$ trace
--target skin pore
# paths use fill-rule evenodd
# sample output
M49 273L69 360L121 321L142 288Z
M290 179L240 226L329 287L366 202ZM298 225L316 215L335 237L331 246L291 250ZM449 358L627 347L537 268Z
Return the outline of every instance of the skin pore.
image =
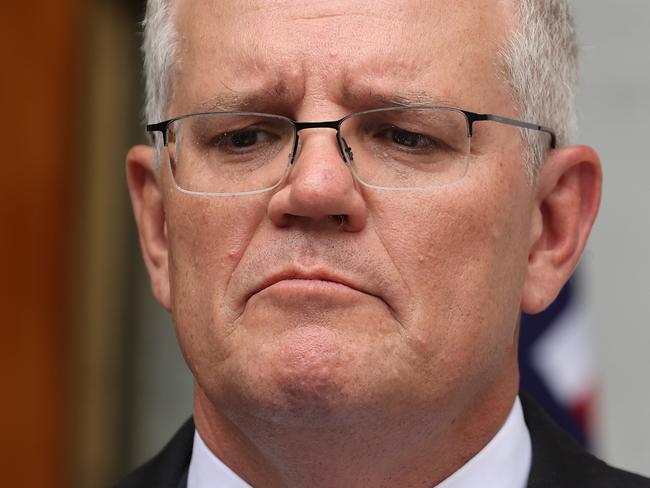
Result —
M274 192L246 196L214 197L184 194L176 188L165 160L157 177L152 148L135 146L127 158L129 184L145 258L156 298L172 315L183 354L195 378L195 424L205 442L216 455L253 486L283 487L432 486L446 478L480 450L499 429L512 407L518 388L516 345L520 309L537 312L550 303L577 263L596 212L601 191L598 157L587 147L554 150L534 186L527 180L517 129L484 122L476 126L469 172L460 182L446 187L408 192L375 191L357 183L339 155L333 130L320 129L301 132L299 155L286 181ZM496 0L425 1L177 1L174 21L180 38L169 117L205 110L250 110L280 114L301 121L333 120L358 110L378 108L385 99L436 103L516 118L511 98L500 73L497 52L509 33L507 5Z

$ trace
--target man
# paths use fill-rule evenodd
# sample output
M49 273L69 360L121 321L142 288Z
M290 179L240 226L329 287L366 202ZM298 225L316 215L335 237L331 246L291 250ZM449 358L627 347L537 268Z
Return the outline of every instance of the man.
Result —
M536 313L548 306L576 267L596 215L600 197L601 173L599 158L590 147L569 145L577 61L573 26L564 0L240 1L149 0L145 27L148 129L155 139L154 147L133 147L127 158L128 180L145 260L157 300L172 314L182 352L195 378L194 416L161 454L118 486L395 487L650 486L650 481L609 467L572 445L527 399L518 397L517 341L520 312Z

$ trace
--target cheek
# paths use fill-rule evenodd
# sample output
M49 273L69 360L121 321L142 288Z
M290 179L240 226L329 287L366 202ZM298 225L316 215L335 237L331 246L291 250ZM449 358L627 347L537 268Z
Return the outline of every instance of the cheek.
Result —
M204 347L212 348L220 342L216 338L228 332L214 329L214 319L220 316L225 293L234 269L240 260L265 213L264 196L246 197L200 197L172 191L166 204L166 218L168 225L170 284L172 299L172 314L182 348L190 364L190 353ZM195 357L208 357L199 353Z
M441 189L426 196L409 195L390 201L385 201L376 213L376 224L388 253L410 288L409 292L414 305L410 334L413 346L423 355L434 355L461 363L460 358L482 351L486 353L504 345L512 345L519 309L519 299L526 271L527 255L526 193L522 191L518 194L490 185L468 185Z

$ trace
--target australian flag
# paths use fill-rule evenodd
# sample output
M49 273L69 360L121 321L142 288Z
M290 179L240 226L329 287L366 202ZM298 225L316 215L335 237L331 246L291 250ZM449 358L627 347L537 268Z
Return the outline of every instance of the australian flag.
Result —
M586 317L586 312L577 292L577 279L575 275L564 287L555 301L546 311L536 315L523 315L521 322L519 362L521 374L521 388L534 398L556 422L585 447L589 447L590 435L590 421L596 386L596 381L589 330L589 322Z

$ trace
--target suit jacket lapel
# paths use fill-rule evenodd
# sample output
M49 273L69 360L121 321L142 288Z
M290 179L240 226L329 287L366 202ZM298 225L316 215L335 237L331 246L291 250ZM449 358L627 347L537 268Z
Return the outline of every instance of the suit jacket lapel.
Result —
M548 487L561 488L572 488L578 486L585 486L584 471L578 467L593 458L575 441L550 420L535 402L521 392L520 396L524 412L524 417L530 433L532 442L532 465L527 488L544 488Z
M187 474L191 457L195 428L193 419L189 419L179 430L172 439L157 456L135 471L124 480L116 485L115 488L187 488Z

